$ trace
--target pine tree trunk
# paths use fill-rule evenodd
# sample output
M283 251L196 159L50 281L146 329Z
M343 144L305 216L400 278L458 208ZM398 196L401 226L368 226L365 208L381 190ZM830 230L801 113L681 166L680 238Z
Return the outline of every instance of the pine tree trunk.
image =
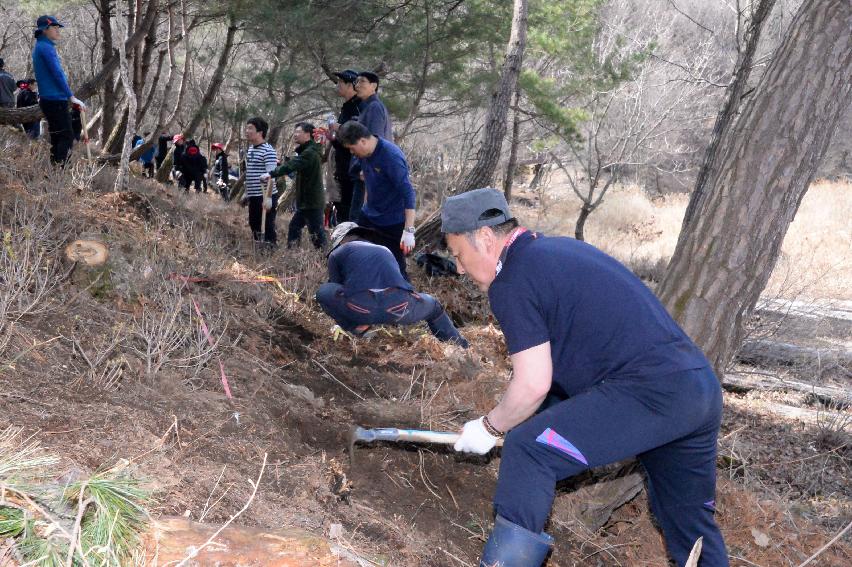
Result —
M517 164L517 157L519 141L520 120L519 113L519 107L521 94L519 85L516 87L513 110L513 123L510 149L503 185L504 195L508 203L511 200L512 190Z
M457 193L492 185L495 173L500 157L503 142L507 129L507 116L512 96L516 89L526 42L528 4L527 0L514 0L512 27L499 83L493 95L486 115L482 141L477 152L475 165L458 187ZM433 247L440 238L440 214L436 210L417 228L416 239L420 246Z
M106 156L119 153L121 152L123 140L127 131L128 117L128 105L125 104L119 119L102 143L102 154Z
M716 163L722 157L718 147L721 140L721 133L732 126L737 117L754 63L754 56L757 50L765 21L771 13L776 0L761 0L751 18L751 22L744 38L745 44L741 50L738 59L735 74L727 90L725 103L718 115L714 126L711 143L707 149L705 160L696 178L694 191L685 213L684 227L692 220L695 210L707 186L708 178ZM688 231L682 230L681 237Z
M775 265L782 241L842 116L852 100L852 4L847 0L805 0L790 26L787 35L738 120L719 133L718 156L713 167L708 170L704 191L694 193L694 215L687 221L658 294L674 316L708 356L718 375L722 375L742 338L742 322L750 315Z
M115 126L115 113L116 99L112 72L105 79L101 92L103 113L100 128L100 141L106 140ZM114 55L111 20L113 5L112 0L100 0L98 6L102 39L102 65L106 65Z
M514 0L514 6L511 33L499 83L494 93L486 115L482 141L477 153L475 165L462 182L457 192L462 192L492 185L495 173L500 157L503 142L507 129L507 116L512 96L515 92L520 71L526 42L528 2L524 0Z
M137 99L130 72L124 40L119 44L120 56L120 75L122 84L125 90L128 101L122 121L124 125L124 134L121 140L121 158L114 186L114 192L127 191L129 175L129 158L131 151L132 138L136 125ZM131 27L128 21L125 31L125 37L129 37Z

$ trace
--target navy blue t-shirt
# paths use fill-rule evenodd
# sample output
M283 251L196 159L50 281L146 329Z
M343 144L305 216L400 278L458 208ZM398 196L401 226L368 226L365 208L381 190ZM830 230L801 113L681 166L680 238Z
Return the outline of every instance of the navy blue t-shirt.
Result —
M490 286L489 297L491 308L503 331L510 355L550 341L553 367L552 393L564 397L575 395L606 378L635 378L659 376L682 370L709 367L708 360L671 317L653 293L629 270L614 259L586 243L565 237L548 237L527 232L520 235L509 248L502 269Z
M346 295L350 295L370 289L382 289L390 287L413 291L413 287L400 273L399 265L392 252L387 247L356 240L342 245L335 249L328 258L329 282L338 283L344 286Z

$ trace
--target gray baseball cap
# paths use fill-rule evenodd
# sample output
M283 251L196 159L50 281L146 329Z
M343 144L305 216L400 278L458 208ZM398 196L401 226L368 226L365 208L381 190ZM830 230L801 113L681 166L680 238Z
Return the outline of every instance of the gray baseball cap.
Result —
M472 231L485 226L492 226L503 223L512 219L508 204L502 192L492 188L483 188L470 191L448 198L443 205L441 213L441 233L462 233Z

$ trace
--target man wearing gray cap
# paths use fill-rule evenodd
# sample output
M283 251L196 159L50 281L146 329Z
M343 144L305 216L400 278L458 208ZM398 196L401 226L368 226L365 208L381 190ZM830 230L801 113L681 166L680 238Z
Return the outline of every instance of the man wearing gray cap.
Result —
M478 189L449 198L442 208L442 231L461 273L465 273L488 295L491 308L504 334L513 368L512 378L500 402L484 416L465 424L455 450L480 454L488 453L505 434L499 476L494 498L495 526L484 548L481 565L509 567L538 567L548 555L553 539L543 531L552 506L556 482L595 467L636 456L647 472L649 504L665 536L667 550L680 567L685 563L696 539L704 537L700 567L724 567L729 564L724 542L715 520L716 450L722 407L721 388L705 356L669 315L651 291L623 265L588 244L566 237L547 237L518 226L502 193L492 189Z

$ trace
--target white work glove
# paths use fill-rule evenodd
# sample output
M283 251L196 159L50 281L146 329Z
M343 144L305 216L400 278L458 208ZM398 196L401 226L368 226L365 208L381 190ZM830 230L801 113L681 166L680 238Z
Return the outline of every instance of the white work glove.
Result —
M272 208L272 197L268 197L264 199L263 204L263 209L267 211L271 210Z
M81 110L85 111L87 110L87 106L80 100L74 96L71 96L69 100L73 104L75 104L80 106Z
M400 248L404 254L408 254L414 249L415 245L415 234L404 229L400 243Z
M264 183L268 182L270 178L270 174L269 173L265 173L260 176L260 180L263 184Z
M497 443L497 438L488 433L483 423L483 418L481 417L475 420L469 421L464 425L461 436L454 445L455 451L468 452L481 455L486 453L492 449Z

